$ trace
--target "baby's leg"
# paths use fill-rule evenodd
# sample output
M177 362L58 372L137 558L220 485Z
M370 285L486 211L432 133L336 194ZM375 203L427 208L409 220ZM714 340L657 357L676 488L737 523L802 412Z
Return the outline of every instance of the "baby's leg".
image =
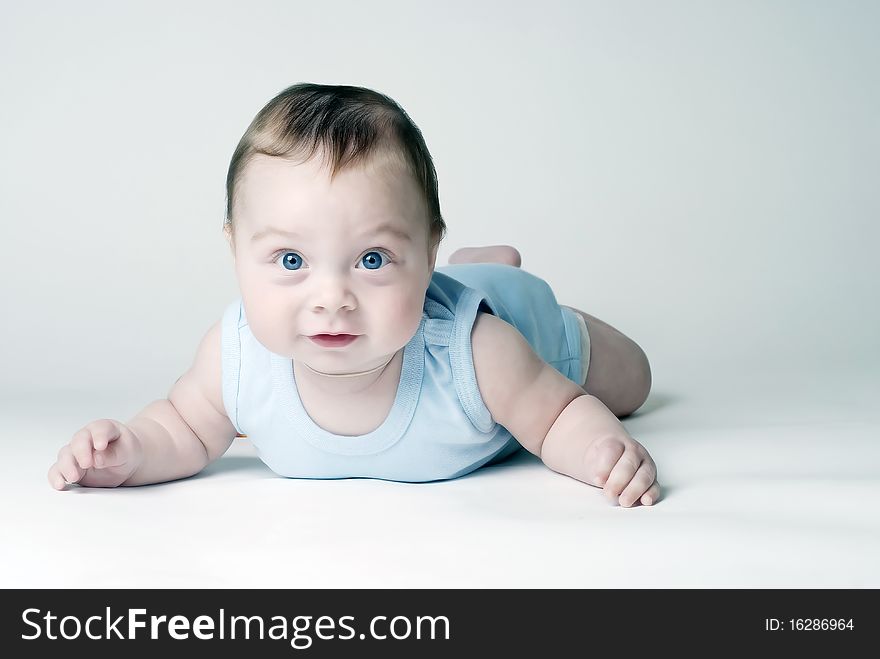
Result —
M652 380L650 365L644 352L635 342L607 323L573 307L568 307L585 318L590 338L590 358L586 381L581 385L586 392L596 397L618 417L628 416L644 404L650 391ZM455 251L449 258L448 263L501 263L521 267L521 255L514 247L506 245L496 245L483 247L466 247Z
M646 400L650 391L652 380L649 362L643 350L631 339L615 328L601 320L573 307L566 307L582 316L586 322L590 340L590 355L588 371L585 383L581 385L587 393L601 400L612 413L619 417L627 416L639 408Z
M511 265L517 267L521 267L521 255L515 248L507 245L494 245L496 246L476 247L467 247L456 250L448 259L448 264L475 263L499 263Z

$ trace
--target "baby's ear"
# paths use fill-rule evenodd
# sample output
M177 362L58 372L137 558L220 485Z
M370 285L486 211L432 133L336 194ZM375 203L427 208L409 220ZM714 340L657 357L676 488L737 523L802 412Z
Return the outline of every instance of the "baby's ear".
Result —
M430 264L430 269L433 271L435 268L437 255L439 248L439 242L434 244L434 245L431 251L429 260Z

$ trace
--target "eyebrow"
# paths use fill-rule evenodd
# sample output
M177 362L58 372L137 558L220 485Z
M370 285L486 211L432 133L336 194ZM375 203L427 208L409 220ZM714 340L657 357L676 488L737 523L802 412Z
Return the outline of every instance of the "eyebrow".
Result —
M404 241L412 242L411 236L405 231L389 223L384 223L360 235L368 235L389 234L397 237ZM288 231L273 227L268 227L256 232L251 239L251 243L256 242L266 237L278 235L286 237L291 237L298 238L302 236L297 232Z

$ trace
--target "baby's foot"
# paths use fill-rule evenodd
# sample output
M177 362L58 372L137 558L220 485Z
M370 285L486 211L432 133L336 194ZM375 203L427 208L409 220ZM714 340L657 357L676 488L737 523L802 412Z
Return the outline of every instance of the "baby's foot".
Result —
M475 247L466 247L456 250L448 259L448 264L477 263L498 263L521 267L521 256L517 249L511 246L505 245L493 245L495 246Z
M630 507L638 502L644 505L652 505L659 499L660 487L656 479L656 467L654 461L643 446L629 436L620 436L595 441L588 447L584 457L585 472L589 477L588 483L603 488L605 494L613 504L616 500L621 507Z

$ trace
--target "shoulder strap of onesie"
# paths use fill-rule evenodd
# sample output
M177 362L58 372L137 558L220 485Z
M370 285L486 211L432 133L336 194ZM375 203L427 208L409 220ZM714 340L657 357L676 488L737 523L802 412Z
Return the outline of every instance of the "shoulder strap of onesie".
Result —
M454 384L459 399L471 423L482 432L490 432L496 424L481 397L474 369L471 336L472 329L482 303L492 312L489 301L475 289L467 288L462 293L457 303L449 345L449 354Z
M241 366L241 351L240 328L247 324L244 314L241 297L228 305L223 314L221 335L222 363L222 390L224 406L228 417L240 435L246 434L239 425L238 418L238 401Z

